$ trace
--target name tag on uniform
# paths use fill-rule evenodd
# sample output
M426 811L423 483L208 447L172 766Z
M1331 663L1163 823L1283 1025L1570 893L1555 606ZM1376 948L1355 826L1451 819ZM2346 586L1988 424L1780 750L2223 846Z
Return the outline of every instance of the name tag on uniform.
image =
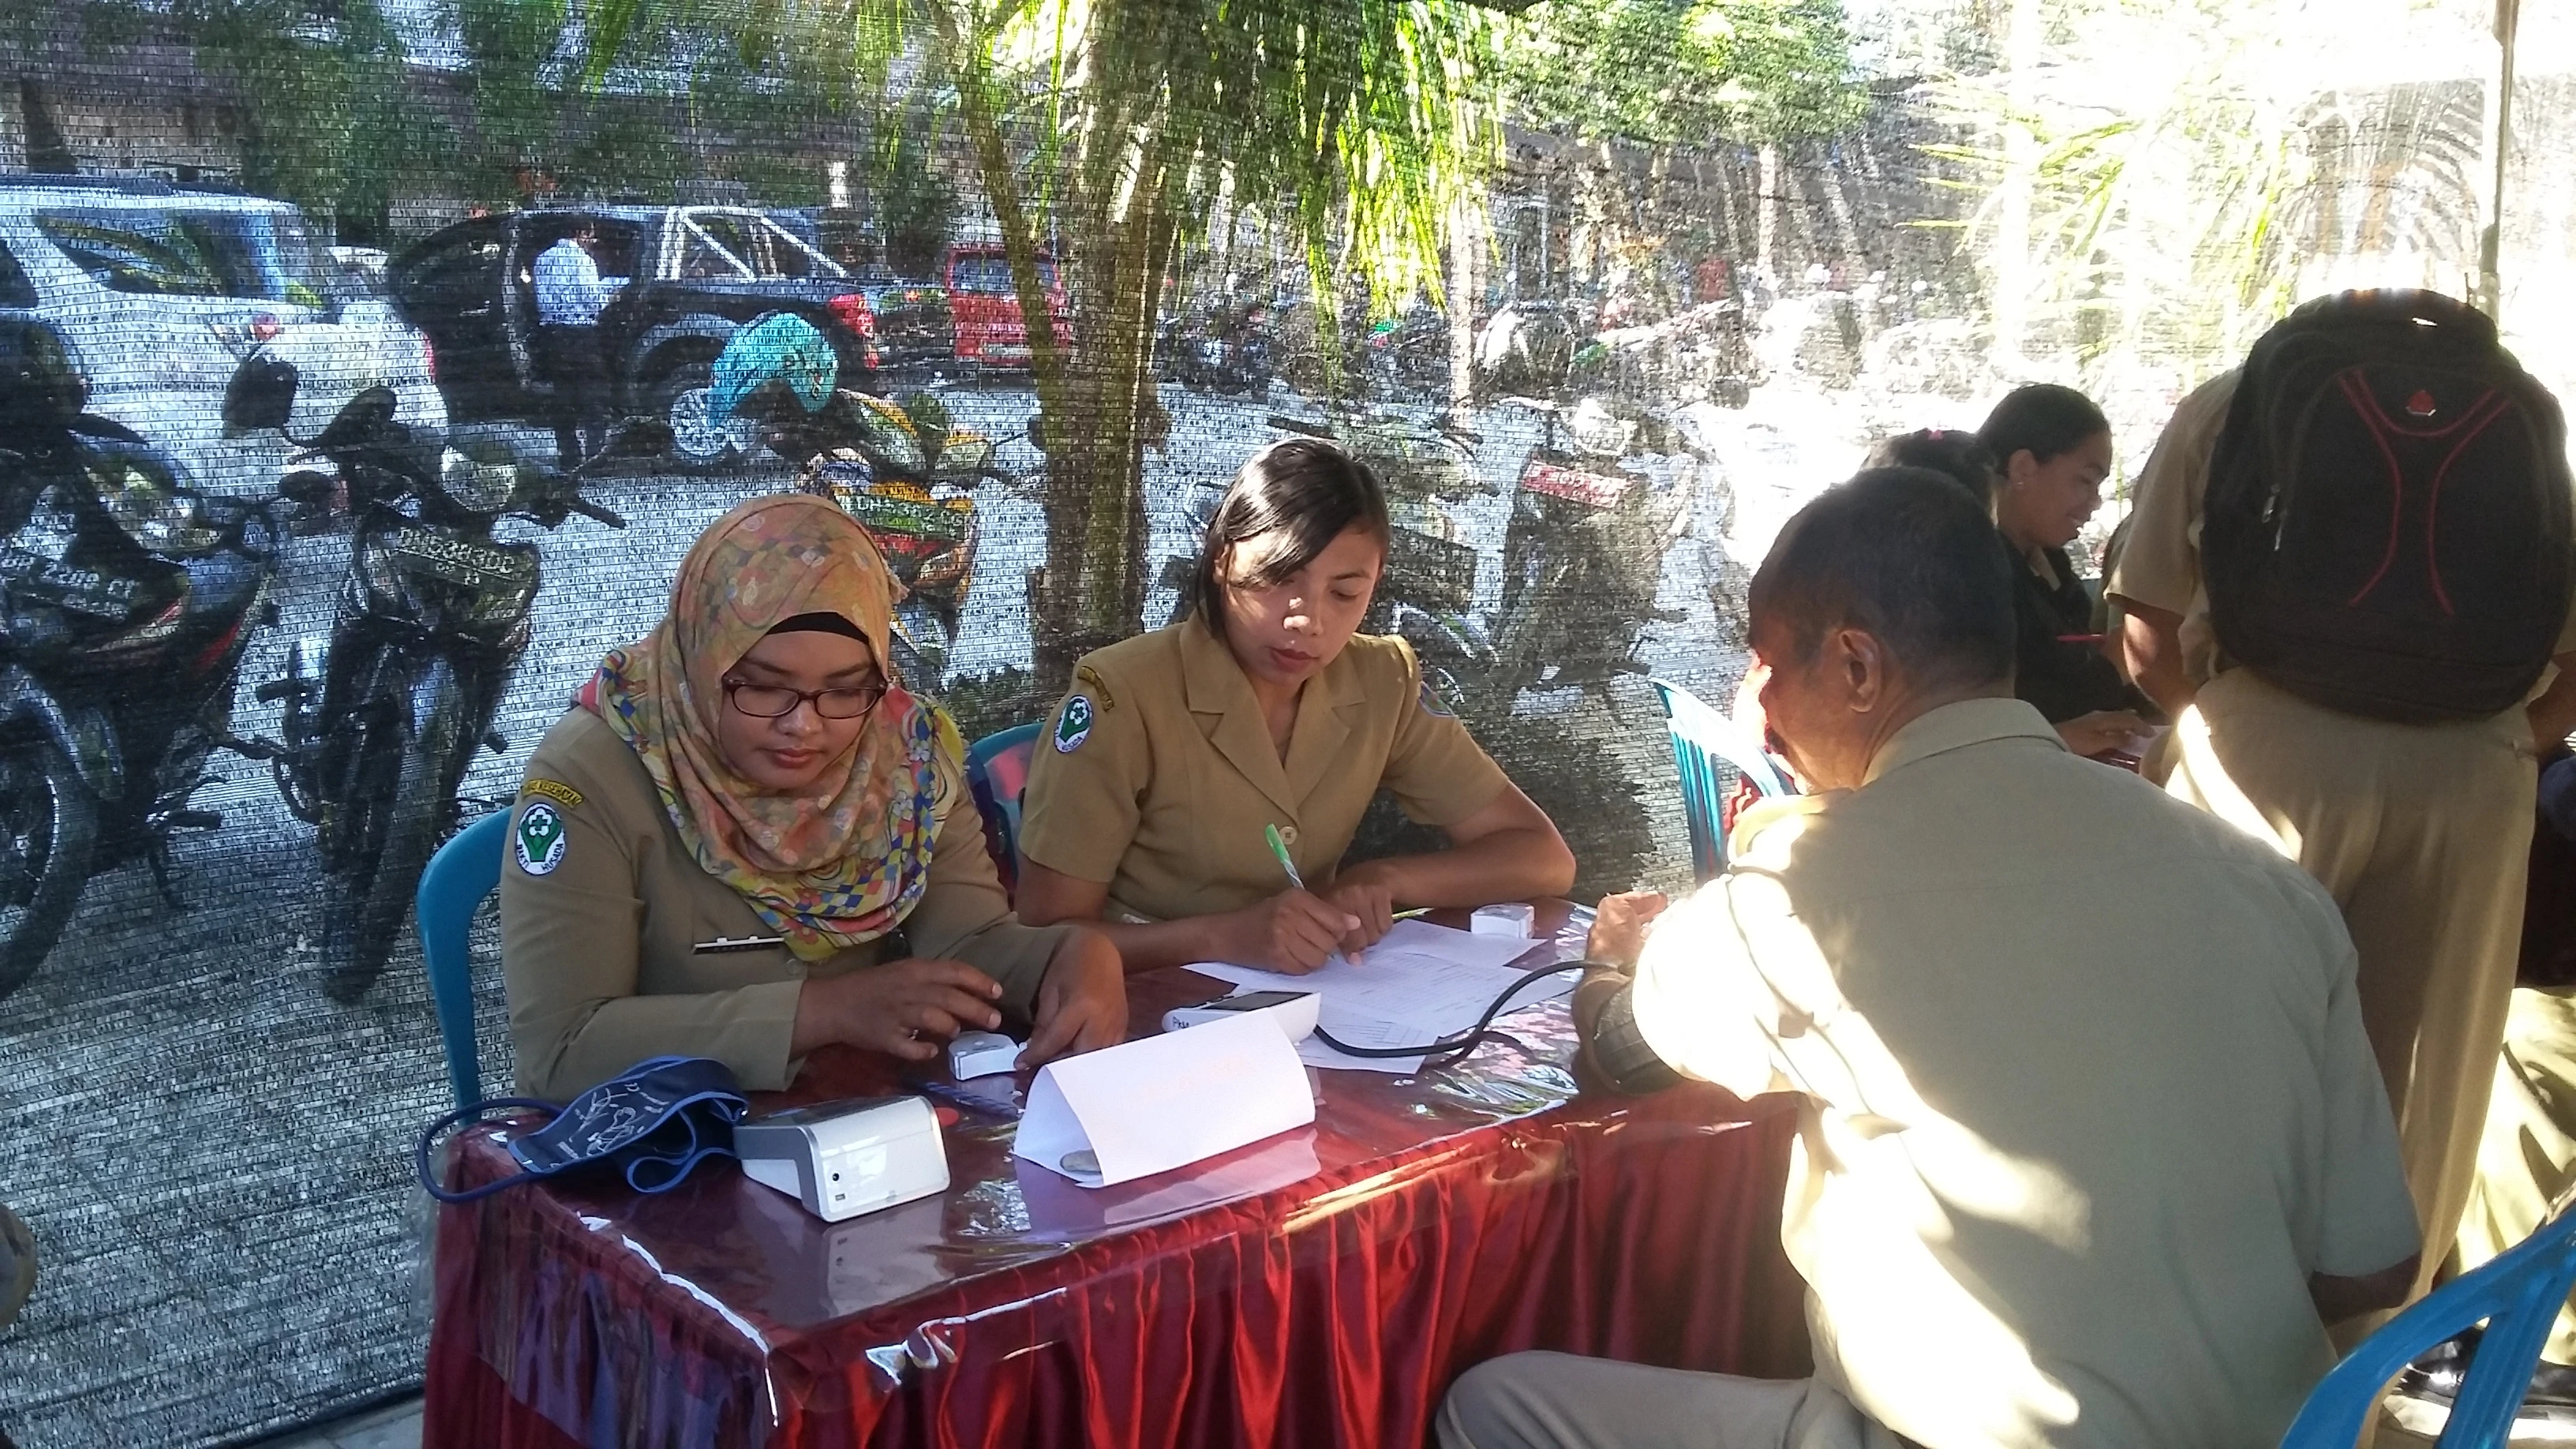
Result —
M719 937L714 940L693 944L693 954L731 954L761 951L785 946L785 938L774 936L752 936L741 938Z

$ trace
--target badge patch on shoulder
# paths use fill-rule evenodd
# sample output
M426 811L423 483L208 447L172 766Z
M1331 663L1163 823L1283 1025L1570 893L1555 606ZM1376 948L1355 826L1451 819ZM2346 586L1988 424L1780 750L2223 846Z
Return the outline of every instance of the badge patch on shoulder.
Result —
M566 853L567 841L564 820L552 804L540 800L525 805L513 834L515 858L520 869L527 875L542 876L552 873L561 863Z
M1419 688L1419 700L1424 712L1440 718L1455 718L1454 713L1441 698L1427 678L1421 681Z
M1070 754L1083 744L1091 731L1094 720L1093 707L1087 695L1075 694L1068 699L1060 712L1053 734L1053 746L1059 753Z
M562 782L541 778L530 778L522 785L521 799L546 799L566 809L580 807L585 797L578 790Z

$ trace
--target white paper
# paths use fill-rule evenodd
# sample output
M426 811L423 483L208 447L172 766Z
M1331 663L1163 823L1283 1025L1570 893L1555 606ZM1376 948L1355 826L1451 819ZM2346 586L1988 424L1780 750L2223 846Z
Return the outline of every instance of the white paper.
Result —
M1545 940L1480 936L1416 920L1401 921L1355 964L1337 955L1316 971L1298 976L1221 963L1196 964L1189 969L1255 990L1311 991L1320 997L1321 1029L1354 1047L1387 1048L1430 1044L1472 1028L1498 994L1523 972L1518 960L1551 944ZM1424 1057L1370 1058L1347 1056L1314 1037L1298 1046L1298 1057L1314 1066L1408 1074L1420 1070ZM1559 997L1572 989L1576 977L1570 972L1533 982L1515 994L1504 1011Z
M1015 1139L1014 1154L1089 1187L1106 1186L1177 1168L1314 1121L1314 1096L1303 1067L1277 1027L1258 1014L1162 1034L1049 1063L1034 1077ZM1096 1173L1067 1165L1066 1158L1083 1151L1094 1156Z

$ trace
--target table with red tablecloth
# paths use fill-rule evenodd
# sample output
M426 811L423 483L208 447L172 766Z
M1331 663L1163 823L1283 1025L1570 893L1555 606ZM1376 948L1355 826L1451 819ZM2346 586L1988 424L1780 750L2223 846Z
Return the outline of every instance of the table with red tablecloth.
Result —
M1157 1177L1095 1191L1010 1157L1011 1123L968 1115L946 1131L953 1183L945 1194L831 1225L721 1159L662 1196L636 1195L609 1177L522 1187L440 1212L425 1431L428 1449L697 1449L701 1446L1408 1446L1423 1443L1441 1394L1463 1369L1496 1354L1534 1347L1773 1377L1807 1371L1801 1286L1777 1242L1792 1115L1781 1098L1747 1104L1696 1083L1641 1100L1576 1094L1568 1013L1560 1000L1501 1018L1511 1040L1414 1076L1320 1070L1314 1125ZM756 1100L755 1109L899 1090L897 1063L829 1049L812 1059L792 1092ZM1228 989L1192 972L1159 972L1130 981L1136 1027L1149 1032L1167 1008ZM450 1158L450 1182L470 1186L514 1171L505 1142L526 1123L471 1129Z

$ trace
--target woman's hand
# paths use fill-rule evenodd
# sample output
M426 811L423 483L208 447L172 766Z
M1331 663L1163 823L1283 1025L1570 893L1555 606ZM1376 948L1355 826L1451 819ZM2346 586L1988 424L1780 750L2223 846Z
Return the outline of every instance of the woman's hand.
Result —
M1668 899L1660 892L1642 891L1605 896L1597 905L1594 923L1587 938L1586 959L1623 968L1634 968L1652 923L1668 907Z
M1356 962L1363 950L1384 937L1392 928L1396 897L1395 870L1387 861L1371 861L1343 873L1319 899L1357 921L1359 926L1340 937L1341 950Z
M941 1044L965 1029L998 1029L1002 1019L994 1004L1001 997L1000 983L965 962L935 958L909 958L853 970L828 978L808 978L800 992L794 1034L795 1050L800 1054L826 1042L840 1042L915 1062L938 1056Z
M1076 929L1056 948L1037 993L1033 1033L1016 1064L1030 1068L1057 1057L1091 1051L1122 1042L1129 1024L1123 964L1116 948L1107 938L1088 930Z
M1363 922L1343 908L1301 890L1292 889L1244 910L1226 914L1221 935L1226 945L1225 958L1229 963L1291 974L1304 974L1320 967L1344 937L1360 930Z
M2144 749L2154 738L2154 728L2133 711L2096 711L2054 726L2071 752L2090 757L2113 751L2134 754Z

